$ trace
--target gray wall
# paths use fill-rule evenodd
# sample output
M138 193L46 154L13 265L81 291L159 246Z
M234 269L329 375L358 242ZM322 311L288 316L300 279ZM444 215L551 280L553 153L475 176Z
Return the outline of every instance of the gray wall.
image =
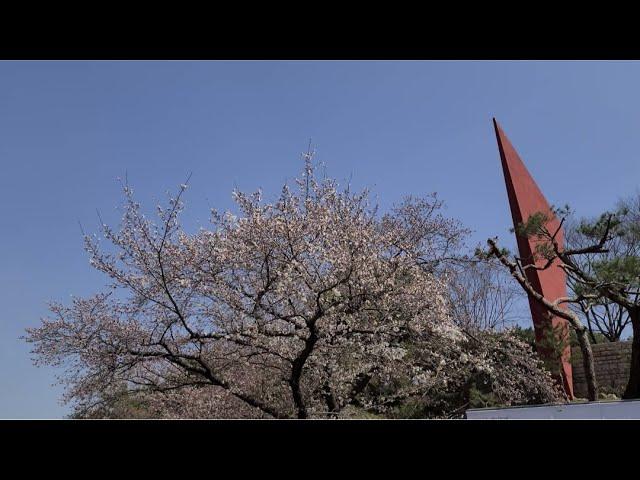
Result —
M631 350L631 341L625 341L623 342L611 342L596 344L592 344L596 376L600 392L605 393L614 393L620 397L628 381ZM573 347L572 352L571 361L573 369L573 373L574 393L576 397L583 398L587 398L587 392L584 369L582 362L582 355L579 347Z

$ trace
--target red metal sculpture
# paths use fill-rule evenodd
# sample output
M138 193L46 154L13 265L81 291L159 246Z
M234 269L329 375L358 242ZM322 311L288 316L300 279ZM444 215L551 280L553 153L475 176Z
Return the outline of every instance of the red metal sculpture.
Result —
M552 219L548 225L549 230L553 232L558 228L559 222L516 151L497 122L493 119L514 226L526 221L535 212L544 212ZM563 387L569 398L573 398L572 370L570 360L571 352L568 339L568 323L563 319L553 316L541 305L529 298L529 302L536 338L537 347L542 356L558 361L561 367L558 380L562 382ZM550 267L544 270L528 269L527 274L528 279L536 290L552 302L561 297L566 297L566 274L558 265L557 258ZM536 240L516 235L519 253L525 264L532 264ZM550 331L555 331L561 342L561 354L558 360L556 351L544 345L543 340ZM563 243L563 232L559 230L557 239L561 247ZM542 266L545 261L538 261L537 265Z

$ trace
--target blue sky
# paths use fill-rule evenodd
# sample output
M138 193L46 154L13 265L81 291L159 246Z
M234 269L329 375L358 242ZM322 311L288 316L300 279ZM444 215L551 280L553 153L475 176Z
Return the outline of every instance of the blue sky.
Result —
M0 266L0 418L60 418L69 410L57 402L62 390L54 385L53 369L32 367L28 346L17 338L47 314L47 300L69 301L70 295L88 295L101 288L105 279L91 269L83 249L78 221L90 232L97 232L97 208L108 223L117 223L120 188L116 178L126 174L141 201L148 206L193 173L187 197L187 225L207 225L209 208L231 208L231 189L253 190L262 187L266 197L275 197L284 181L295 177L301 170L300 154L312 137L318 161L326 163L328 175L351 180L355 187L370 186L384 210L405 195L435 192L447 203L447 212L475 230L471 244L497 234L511 246L510 216L491 119L496 116L551 203L570 203L580 214L591 215L610 207L619 196L634 193L638 185L640 141L640 62L458 62L281 61L234 62L0 62Z

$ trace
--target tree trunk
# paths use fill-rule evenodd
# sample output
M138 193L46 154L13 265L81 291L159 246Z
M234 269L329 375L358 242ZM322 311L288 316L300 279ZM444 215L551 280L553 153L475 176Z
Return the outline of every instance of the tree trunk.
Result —
M640 309L636 308L629 311L633 332L632 349L630 367L630 374L627 386L623 395L622 399L629 399L640 398Z
M582 328L575 328L576 334L581 350L583 358L583 364L587 385L589 401L597 401L598 397L598 390L593 357L593 354L590 343L587 337L587 330L583 325Z
M302 419L308 418L307 410L300 386L300 381L305 364L318 340L318 336L315 323L310 323L310 335L305 341L305 346L292 363L292 370L289 382L297 414L297 418ZM320 315L316 314L315 322Z

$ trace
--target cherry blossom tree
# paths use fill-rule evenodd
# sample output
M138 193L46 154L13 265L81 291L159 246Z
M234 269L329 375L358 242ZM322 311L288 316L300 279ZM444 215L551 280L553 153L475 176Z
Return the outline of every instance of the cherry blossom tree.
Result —
M293 190L286 184L275 202L263 202L260 192L249 194L234 192L238 213L212 211L212 227L189 234L179 224L186 184L166 206L158 206L155 220L143 213L129 186L124 184L125 201L119 230L102 224L102 235L111 245L103 248L98 236L84 236L91 265L111 279L106 290L89 298L76 298L68 305L52 303L50 316L26 333L38 364L61 366L66 387L65 400L73 402L78 416L96 416L114 398L144 399L145 411L161 416L188 416L266 418L341 417L352 408L384 415L404 400L445 389L460 381L461 366L478 372L487 366L487 342L472 338L452 320L446 269L441 268L466 233L458 223L441 215L437 197L409 198L386 215L379 215L365 192L353 193L330 179L317 180L308 155L305 171ZM504 371L499 384L506 385L505 402L521 400L514 371L544 392L542 399L555 399L551 380L529 354L525 369ZM468 349L469 342L480 342L483 348Z

